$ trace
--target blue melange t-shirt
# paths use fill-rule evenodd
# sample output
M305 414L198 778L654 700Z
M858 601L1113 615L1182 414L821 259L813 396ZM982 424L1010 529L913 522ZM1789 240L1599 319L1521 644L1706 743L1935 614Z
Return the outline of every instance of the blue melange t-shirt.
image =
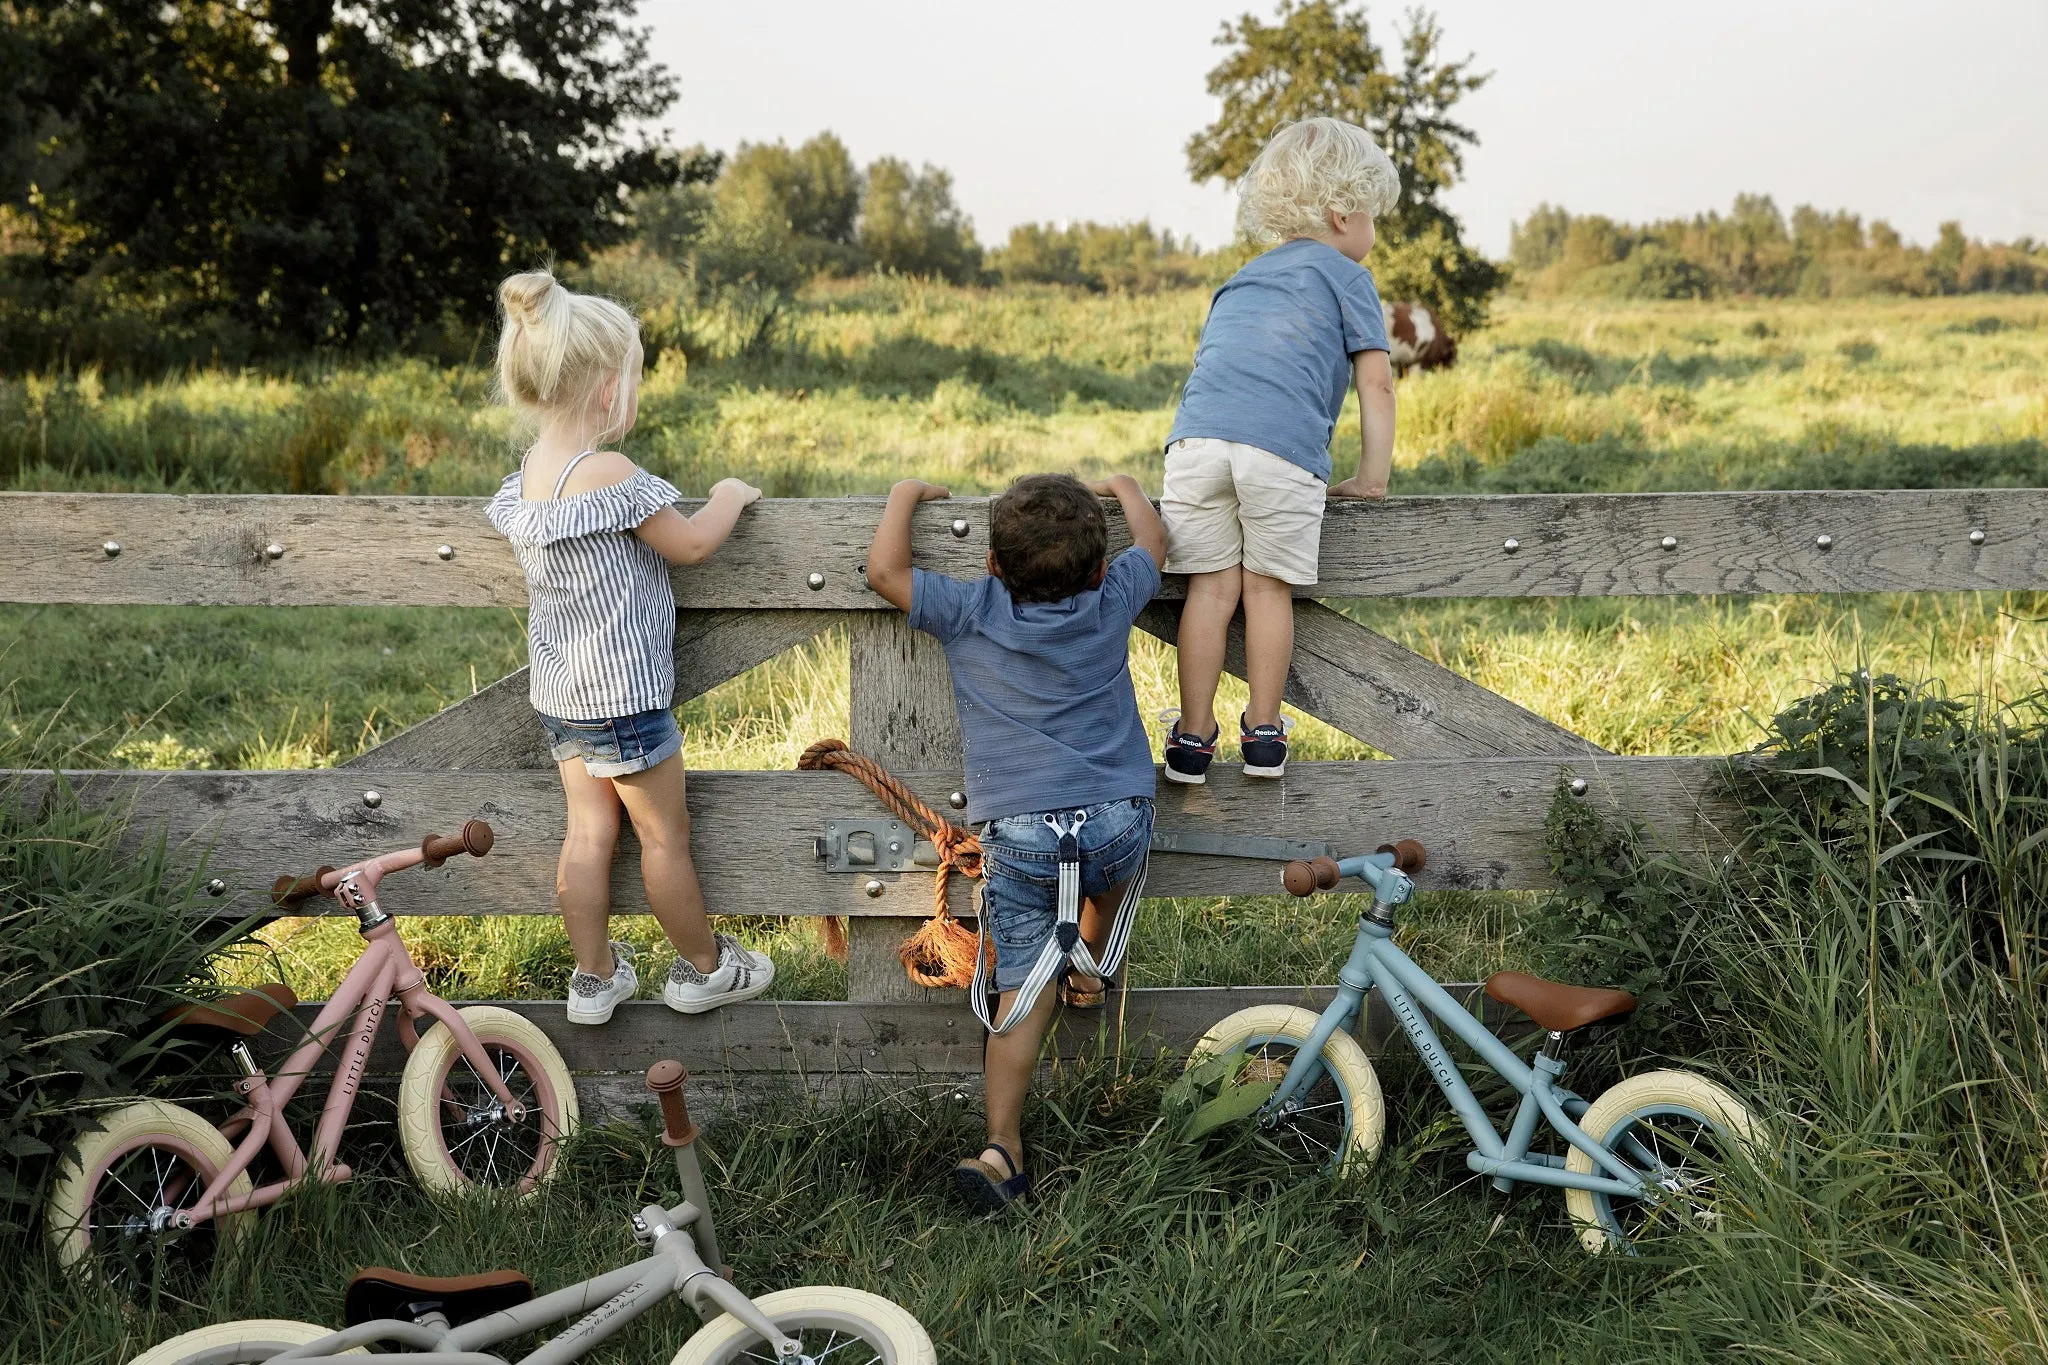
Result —
M1362 351L1390 350L1380 301L1371 273L1326 243L1299 238L1272 249L1248 263L1216 292L1167 444L1201 436L1248 444L1287 459L1327 482L1331 473L1330 440L1353 379L1352 356Z
M964 742L968 821L979 822L1013 815L1084 807L1125 798L1154 796L1157 777L1128 666L1129 636L1134 620L1160 589L1160 570L1147 551L1133 546L1111 562L1101 586L1058 602L1016 604L998 577L969 582L914 568L909 624L943 642Z

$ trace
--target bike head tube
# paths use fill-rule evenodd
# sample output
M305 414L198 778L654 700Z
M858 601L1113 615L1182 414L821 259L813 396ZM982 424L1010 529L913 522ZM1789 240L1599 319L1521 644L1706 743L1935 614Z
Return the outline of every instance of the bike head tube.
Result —
M1387 852L1356 856L1340 860L1338 866L1341 875L1361 879L1373 888L1375 899L1369 917L1390 927L1393 922L1393 909L1409 901L1415 887L1408 875L1395 867L1395 853Z

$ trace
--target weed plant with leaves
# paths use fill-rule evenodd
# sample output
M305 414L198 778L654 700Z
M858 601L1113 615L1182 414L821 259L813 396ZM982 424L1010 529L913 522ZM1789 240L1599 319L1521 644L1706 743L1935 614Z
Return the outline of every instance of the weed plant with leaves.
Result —
M0 1226L22 1233L32 1224L57 1158L94 1114L190 1077L201 1056L168 1036L156 1019L167 1007L209 993L212 963L250 927L227 926L203 917L205 868L175 871L161 837L128 846L120 814L85 810L61 786L36 806L17 788L0 788L0 1154Z

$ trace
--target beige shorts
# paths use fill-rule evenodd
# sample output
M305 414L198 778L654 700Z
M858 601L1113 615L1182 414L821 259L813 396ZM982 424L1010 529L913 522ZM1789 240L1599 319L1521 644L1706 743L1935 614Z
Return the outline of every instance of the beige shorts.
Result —
M1167 447L1161 509L1168 536L1166 572L1189 574L1212 572L1238 566L1298 587L1317 583L1320 533L1327 495L1326 482L1296 464L1252 445L1211 438L1188 438Z

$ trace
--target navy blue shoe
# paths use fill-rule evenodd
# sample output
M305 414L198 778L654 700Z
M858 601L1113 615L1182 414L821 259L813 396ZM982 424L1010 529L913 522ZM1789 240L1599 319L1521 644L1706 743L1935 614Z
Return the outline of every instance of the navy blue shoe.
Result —
M1177 725L1179 711L1166 711L1160 718L1169 725L1169 733L1164 746L1165 776L1172 782L1199 786L1205 783L1207 770L1214 758L1220 738L1220 727L1205 741L1194 735L1182 732Z
M973 1208L982 1213L993 1212L1028 1194L1030 1185L1028 1174L1006 1147L990 1141L983 1150L999 1154L1008 1170L1006 1174L978 1156L959 1162L954 1171L956 1189Z
M1273 779L1284 776L1288 752L1288 734L1294 725L1291 719L1282 716L1278 725L1246 726L1242 714L1240 720L1241 733L1240 742L1244 776Z

